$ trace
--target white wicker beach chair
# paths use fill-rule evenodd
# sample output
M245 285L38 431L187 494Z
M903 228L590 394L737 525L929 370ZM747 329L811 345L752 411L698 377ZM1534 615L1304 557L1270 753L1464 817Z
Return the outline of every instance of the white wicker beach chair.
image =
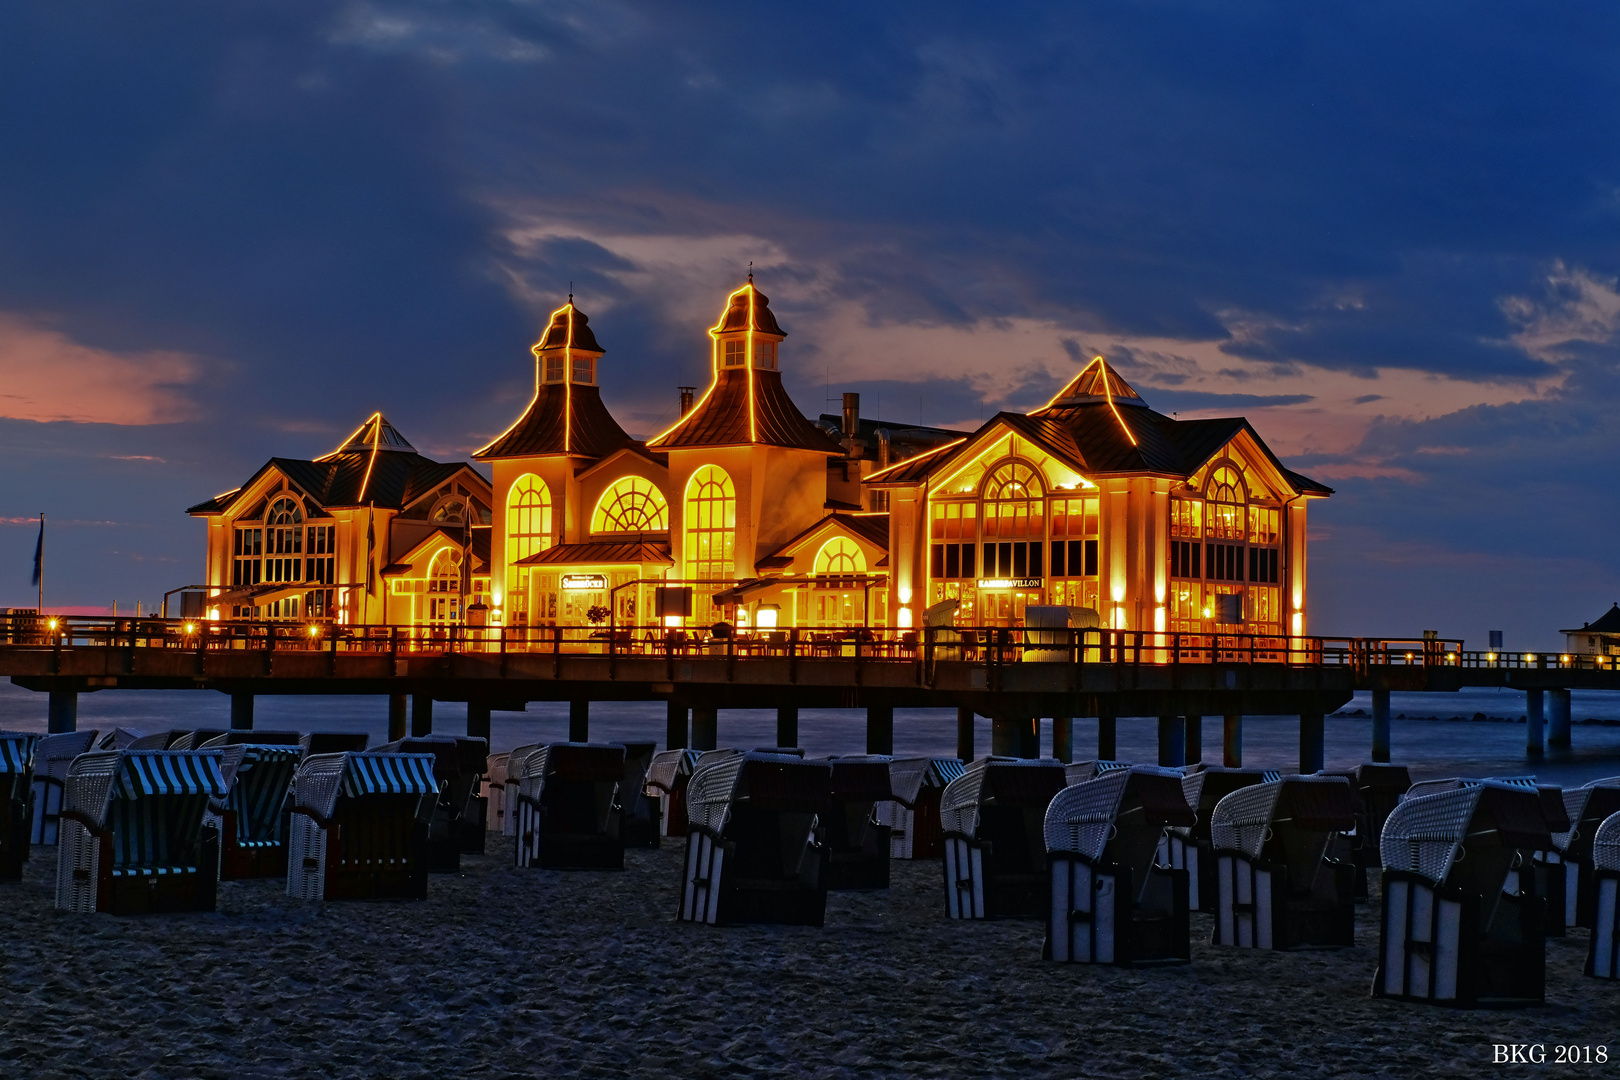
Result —
M952 919L1045 918L1049 906L1043 826L1046 810L1053 797L1067 785L1064 765L1054 759L1020 759L987 757L974 762L943 790L940 811L947 915Z
M1200 765L1184 770L1182 785L1184 796L1195 817L1192 826L1174 826L1167 829L1158 860L1163 866L1188 872L1189 910L1215 911L1218 904L1216 863L1210 838L1210 819L1217 804L1227 795L1242 788L1281 779L1278 772L1266 770Z
M1583 787L1564 790L1563 797L1569 828L1553 832L1554 852L1539 854L1549 863L1562 866L1564 887L1561 905L1553 891L1549 891L1550 918L1549 927L1560 921L1564 927L1580 926L1593 930L1597 923L1593 846L1599 826L1612 815L1620 812L1620 777L1610 777L1592 781Z
M1190 959L1187 871L1156 865L1156 857L1166 826L1190 826L1195 818L1183 795L1180 771L1140 766L1110 771L1057 792L1046 810L1043 829L1049 864L1051 888L1044 958L1066 962L1130 964L1160 962L1185 962Z
M1380 842L1384 871L1379 965L1374 981L1374 995L1458 1006L1531 1004L1543 1001L1545 976L1544 899L1534 894L1534 875L1516 873L1535 851L1550 848L1551 840L1539 794L1525 785L1483 781L1406 799L1387 818Z
M849 755L829 759L832 766L832 801L822 814L822 842L827 846L826 888L830 891L887 889L890 882L889 868L891 840L890 826L880 820L877 807L894 803L890 769L894 759L887 755Z
M1620 811L1607 817L1594 829L1591 848L1593 925L1585 974L1611 980L1620 979Z
M459 872L462 853L481 854L485 847L486 803L479 793L481 777L488 760L488 743L484 738L449 735L411 736L376 747L376 753L428 753L435 757L434 773L441 785L440 797L430 824L428 854L429 870L435 872Z
M1275 949L1348 947L1354 944L1354 866L1325 857L1334 834L1355 827L1355 801L1348 779L1342 777L1285 776L1276 781L1241 788L1220 799L1210 816L1210 834L1217 879L1214 943L1250 948Z
M517 833L517 805L521 784L521 774L524 763L531 754L542 747L544 743L534 743L516 747L507 757L504 775L504 810L502 828L503 835L516 837Z
M486 799L486 830L499 835L506 835L505 822L507 773L511 757L509 752L489 755L482 783L482 792Z
M232 743L220 747L222 777L229 793L211 809L208 823L217 827L220 837L220 880L285 877L288 855L286 832L289 794L296 769L303 756L299 745Z
M686 836L686 788L703 752L692 749L671 749L656 754L649 768L645 789L648 795L660 801L660 836ZM728 750L719 753L735 755L738 751Z
M42 737L33 733L0 731L0 880L19 880L30 850L31 804L37 747Z
M91 751L98 733L94 730L83 730L43 736L35 749L35 763L32 787L32 807L30 829L31 844L56 845L58 836L58 821L63 803L64 784L71 761L80 754Z
M687 787L687 849L680 896L679 919L710 924L767 923L822 926L825 915L825 848L818 840L819 815L831 801L832 763L781 755L752 753L718 757L697 768Z
M615 793L624 776L626 751L623 744L564 742L543 745L526 757L519 770L520 789L515 808L517 819L516 866L551 869L624 869L624 846L614 826L613 811Z
M81 754L70 765L60 819L56 908L84 913L138 914L151 912L210 911L215 907L218 860L218 833L203 823L210 801L226 795L218 751L112 751Z
M891 799L878 803L875 809L876 821L890 828L890 857L896 859L923 859L940 857L943 850L939 813L940 801L945 787L963 773L967 765L956 758L895 759L890 766Z
M435 758L432 754L366 752L307 755L298 767L294 782L294 803L289 840L288 895L305 900L426 899L429 823L439 799L441 784L434 774Z

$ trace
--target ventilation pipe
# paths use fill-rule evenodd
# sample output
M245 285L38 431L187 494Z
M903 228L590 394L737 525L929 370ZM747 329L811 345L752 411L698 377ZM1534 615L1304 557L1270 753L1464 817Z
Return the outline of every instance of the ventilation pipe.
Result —
M844 392L843 397L843 418L842 429L845 439L853 440L859 438L859 430L860 394L855 392Z
M680 416L685 417L692 409L694 401L695 387L689 386L678 386L680 398Z
M879 428L876 432L878 444L878 463L877 468L881 470L888 467L891 463L891 439L889 431L885 428Z

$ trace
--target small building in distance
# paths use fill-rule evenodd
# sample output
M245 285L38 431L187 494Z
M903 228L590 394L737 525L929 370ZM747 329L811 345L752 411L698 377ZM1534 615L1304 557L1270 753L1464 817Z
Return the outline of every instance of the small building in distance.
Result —
M1584 624L1582 628L1560 630L1566 637L1566 651L1571 654L1614 656L1620 655L1620 604L1615 604L1596 621Z

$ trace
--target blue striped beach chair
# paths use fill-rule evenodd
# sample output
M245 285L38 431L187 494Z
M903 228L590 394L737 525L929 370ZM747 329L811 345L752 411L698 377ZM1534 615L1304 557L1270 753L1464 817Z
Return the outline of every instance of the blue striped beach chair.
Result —
M890 766L891 799L876 805L877 820L890 828L890 857L894 859L928 859L940 857L942 853L940 814L941 797L946 786L962 774L967 765L957 758L894 759Z
M295 798L289 839L288 894L306 900L426 899L427 890L429 822L441 789L434 772L435 757L428 754L350 752L306 757L299 766L294 781Z
M64 784L72 760L93 747L98 733L94 729L43 736L36 748L32 790L30 838L32 844L53 846L57 843L59 818L63 803Z
M41 737L37 734L0 731L0 816L0 880L19 880L30 850L31 805L36 749Z
M617 743L564 742L544 745L528 755L517 770L520 785L516 808L517 821L516 866L552 869L624 869L624 846L614 826L613 809L616 793L625 776L626 747Z
M1045 813L1053 797L1066 786L1065 764L1053 759L1024 759L989 757L972 762L942 793L940 816L944 849L944 875L947 916L953 919L1046 919L1049 903L1044 828Z
M1585 974L1610 980L1620 979L1620 811L1605 818L1593 832L1591 859L1592 865L1592 885L1593 923Z
M118 914L215 910L219 858L217 830L204 824L210 800L224 798L226 791L217 751L125 751L85 753L74 760L68 772L59 834L56 906L64 910Z
M221 747L222 774L230 794L216 810L215 821L221 836L221 880L282 877L287 874L286 814L288 794L303 751L296 745L264 745L237 743Z

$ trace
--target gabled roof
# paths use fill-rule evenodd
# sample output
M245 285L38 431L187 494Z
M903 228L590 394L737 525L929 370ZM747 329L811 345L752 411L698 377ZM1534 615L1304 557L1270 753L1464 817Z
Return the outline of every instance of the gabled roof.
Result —
M1082 404L1096 402L1115 402L1121 404L1146 405L1140 395L1101 356L1097 356L1059 392L1049 404Z
M792 564L793 556L788 553L819 532L826 531L843 531L887 553L889 545L889 514L854 514L832 513L820 519L781 545L768 555L756 561L756 570L780 569Z
M1594 622L1588 624L1578 629L1561 630L1560 633L1569 634L1589 633L1598 634L1620 634L1620 604L1615 604L1611 609Z
M668 471L668 457L666 453L654 450L648 450L644 442L632 441L619 449L604 457L577 468L574 475L576 479L582 479L599 470L611 468L614 462L628 456L638 457L659 469Z
M461 551L463 542L461 529L453 526L439 526L432 530L403 555L383 569L384 576L397 576L413 569L427 551L439 544ZM468 530L468 547L473 557L473 572L488 571L491 549L491 529L487 527L475 527Z

